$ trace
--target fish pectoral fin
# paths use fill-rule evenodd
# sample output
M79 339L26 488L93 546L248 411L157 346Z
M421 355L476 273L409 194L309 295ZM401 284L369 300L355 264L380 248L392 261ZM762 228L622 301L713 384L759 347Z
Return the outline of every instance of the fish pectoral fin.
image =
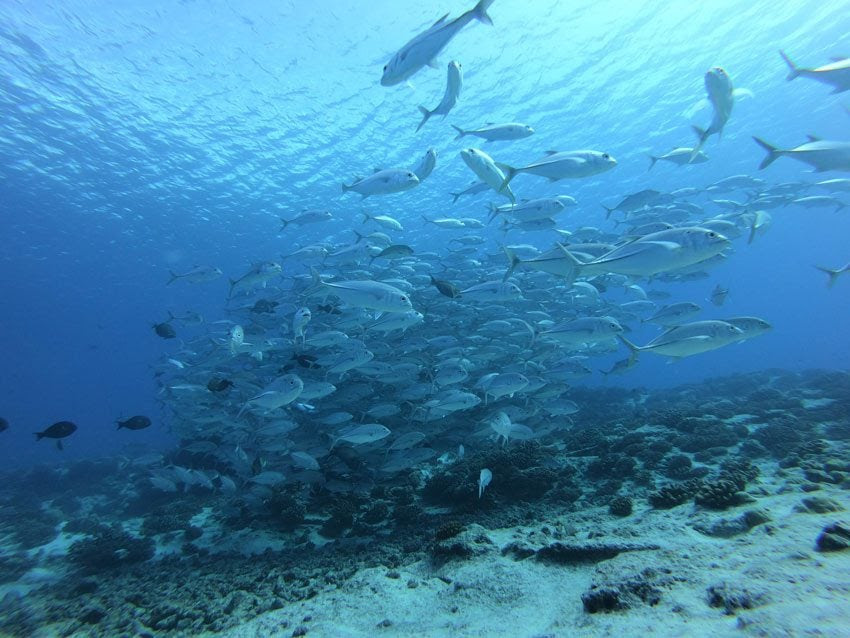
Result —
M447 13L441 17L433 24L431 28L435 27L435 26L439 25L445 21L449 15L449 13Z
M545 153L546 156L550 156L559 153L559 151L555 150L549 150L545 151Z
M438 69L439 65L435 57L435 59L430 60L426 65L433 69Z

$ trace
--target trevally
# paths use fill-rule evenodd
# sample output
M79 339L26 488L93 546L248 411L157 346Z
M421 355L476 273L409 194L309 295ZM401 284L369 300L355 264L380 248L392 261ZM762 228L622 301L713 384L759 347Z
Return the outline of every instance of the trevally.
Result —
M485 24L492 25L492 21L486 11L494 0L480 0L473 8L451 21L447 21L448 14L444 15L427 30L414 37L397 52L384 67L380 83L384 86L391 86L405 81L422 68L427 65L433 64L436 58L442 50L457 34L466 25L473 20L477 20Z
M445 92L441 101L434 109L429 111L425 106L418 106L423 118L415 130L419 131L432 115L441 115L445 118L458 101L462 89L463 81L462 65L457 61L453 61L448 64L447 73L447 82Z

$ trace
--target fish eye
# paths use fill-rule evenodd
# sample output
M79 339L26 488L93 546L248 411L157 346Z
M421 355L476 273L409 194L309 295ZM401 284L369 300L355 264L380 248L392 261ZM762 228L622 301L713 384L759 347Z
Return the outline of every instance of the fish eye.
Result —
M408 301L407 297L402 295L400 298L402 302L406 302Z
M609 324L609 327L613 328L617 328L618 327L617 324L612 322L612 323Z
M713 231L709 231L708 233L708 237L713 238L717 236L717 234Z
M384 65L383 70L385 73L388 67L388 65Z
M610 159L610 158L609 154L605 153L603 153L602 158L608 160L606 159Z

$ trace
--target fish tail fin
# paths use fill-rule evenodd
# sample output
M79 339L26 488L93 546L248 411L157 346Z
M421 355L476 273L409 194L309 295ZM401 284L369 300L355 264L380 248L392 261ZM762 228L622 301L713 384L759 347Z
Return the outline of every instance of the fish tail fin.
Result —
M493 22L487 12L487 10L494 0L479 0L472 10L472 14L475 19L489 26L493 26Z
M570 263L572 267L570 271L566 276L567 281L570 285L574 281L579 274L582 264L583 263L562 244L558 242L558 246L563 252L565 257Z
M36 441L40 441L46 435L42 432L35 432L34 434L36 438Z
M689 164L696 158L699 152L707 139L709 134L707 129L703 129L696 125L692 125L692 128L698 138L698 142L692 150L689 160Z
M754 141L766 151L767 155L759 166L760 171L768 166L781 156L782 152L781 150L765 141L764 140L754 136Z
M278 232L282 232L287 226L290 222L284 218L280 218L281 224L282 224ZM343 192L345 192L345 187L343 184Z
M461 195L460 193L450 193L451 196L452 194L453 200L452 204L456 204Z
M354 243L360 243L360 241L364 240L365 236L360 233L357 230L353 229L352 230L357 237L357 241Z
M504 192L508 187L513 178L515 177L518 171L516 168L506 164L499 164L499 168L501 168L505 175L504 180L499 189L499 192Z
M459 133L455 136L454 140L458 140L467 135L469 133L468 132L455 125L450 125Z
M750 226L749 230L748 241L748 245L752 243L755 237L757 230L756 220L754 219Z
M787 55L784 51L780 50L779 52L781 56L789 68L789 72L786 78L787 81L791 81L800 75L800 70L794 63Z
M321 277L319 271L315 267L311 266L310 268L311 282L312 287L319 287L321 284Z
M611 214L617 209L608 207L601 203L602 207L606 210L606 220L610 218Z
M427 109L427 108L423 106L419 106L419 111L423 114L423 118L415 130L418 132L431 116L432 112Z
M422 219L426 222L429 223L434 223L425 216L426 215L421 215Z
M349 186L344 183L342 183L341 186L342 192L345 193L351 190L353 186Z
M489 201L488 206L490 210L490 216L488 220L488 224L492 222L496 217L499 213L497 206Z
M618 334L617 337L624 345L626 345L630 352L629 367L633 366L636 361L640 351L640 348L620 334Z
M367 223L373 217L366 212L364 211L360 213L364 216L363 224Z
M521 265L521 260L516 255L509 247L503 245L503 250L505 253L508 260L509 264L508 268L503 278L503 281L507 281L507 280L513 273L517 266Z
M648 167L647 171L650 171L655 165L659 158L655 156L650 155L649 157L650 161L649 167Z
M169 270L170 278L166 285L170 285L171 284L178 279L179 279L179 275L176 274L173 270Z
M829 278L827 284L827 288L832 288L836 281L838 277L845 270L841 269L831 269L826 267L820 266L814 266L819 270L827 274Z
M232 298L234 290L234 286L238 283L237 280L232 279L228 279L229 283L229 286L228 299Z

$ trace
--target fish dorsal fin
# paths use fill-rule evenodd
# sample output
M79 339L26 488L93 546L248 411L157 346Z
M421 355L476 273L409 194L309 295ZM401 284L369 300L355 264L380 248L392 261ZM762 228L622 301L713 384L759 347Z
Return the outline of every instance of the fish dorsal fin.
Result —
M383 170L382 167L374 167L373 170L373 174L377 173Z
M499 162L494 162L497 167L503 172L507 174L510 170L511 168L513 168L506 164Z
M822 140L822 138L821 137L810 134L806 136L809 142L817 142Z
M555 150L549 150L545 151L545 153L546 156L550 156L559 153L559 151Z
M833 56L829 58L832 62L842 62L849 59L847 56Z
M431 28L433 28L439 25L445 21L448 18L449 14L448 12L441 17L433 24Z

